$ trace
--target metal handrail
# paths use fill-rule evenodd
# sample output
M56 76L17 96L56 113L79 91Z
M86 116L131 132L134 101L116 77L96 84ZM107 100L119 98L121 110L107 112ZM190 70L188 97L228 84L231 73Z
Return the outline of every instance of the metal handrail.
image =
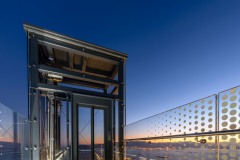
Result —
M166 139L179 138L192 137L207 136L217 136L229 134L240 134L240 129L236 129L238 130L226 130L211 132L198 133L186 134L177 135L165 136L148 137L144 138L139 138L127 139L123 140L126 142L129 141L142 140L146 140L161 139Z

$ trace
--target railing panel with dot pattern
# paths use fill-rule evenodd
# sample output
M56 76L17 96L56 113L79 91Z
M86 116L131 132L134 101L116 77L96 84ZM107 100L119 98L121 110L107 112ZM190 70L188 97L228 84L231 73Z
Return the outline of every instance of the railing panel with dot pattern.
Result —
M216 131L216 109L215 111L216 105L216 94L211 96L207 97L187 104L165 112L158 114L140 121L127 125L125 129L126 133L126 139L145 138L177 135L197 133L211 132Z
M216 94L187 104L159 114L153 116L130 124L125 127L125 140L127 148L127 159L150 159L155 160L159 159L178 160L178 159L185 160L193 160L197 159L206 160L240 160L240 86Z

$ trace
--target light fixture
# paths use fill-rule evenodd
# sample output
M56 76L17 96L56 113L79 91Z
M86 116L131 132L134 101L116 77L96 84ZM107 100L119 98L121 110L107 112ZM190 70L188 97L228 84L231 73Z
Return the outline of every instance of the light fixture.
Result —
M50 73L47 74L49 75L47 75L49 80L51 80L57 82L61 82L63 78L63 76L58 75Z

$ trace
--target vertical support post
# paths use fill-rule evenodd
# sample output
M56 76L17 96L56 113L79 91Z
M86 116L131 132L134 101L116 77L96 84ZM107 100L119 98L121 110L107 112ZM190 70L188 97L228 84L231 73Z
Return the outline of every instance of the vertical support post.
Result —
M66 116L66 128L67 132L66 130L67 134L67 146L69 149L69 98L67 95L66 106L66 113L67 111Z
M73 94L72 97L72 110L71 108L72 116L72 159L77 160L78 160L78 106L76 102L76 98Z
M54 101L56 102L55 107L55 149L57 153L60 151L60 121L61 105L61 101L59 100Z
M105 131L106 138L105 136L106 151L107 155L106 153L105 156L107 160L109 159L113 159L113 132L112 117L113 119L112 112L112 106L113 108L112 102L108 105L107 109L104 110L104 123L106 124L105 128L106 132Z
M66 134L67 142L66 140L67 144L67 149L66 147L67 151L67 155L66 153L67 160L70 160L71 158L70 154L70 150L68 149L70 149L69 138L69 122L70 124L69 117L69 97L67 94L66 105Z
M95 154L94 147L94 142L95 144L94 140L95 142L94 137L94 117L95 119L94 114L94 106L92 106L91 109L91 159L94 160L95 159L95 155L94 152Z
M53 160L55 159L55 147L54 143L55 141L54 132L55 134L54 124L55 120L54 122L54 117L55 113L54 115L55 105L55 99L53 95L53 93L50 94L52 94L50 98L49 111L49 137L50 153L50 159Z
M112 100L112 113L113 119L112 117L113 122L112 120L112 125L113 127L112 128L113 132L112 130L113 134L112 132L113 139L112 137L113 141L113 152L115 153L116 143L116 104L115 106L116 102L115 100ZM113 155L114 156L113 160L114 159L116 158L114 153Z
M118 104L119 102L119 108L118 115L119 121L118 119L119 135L119 147L120 157L119 155L120 160L124 160L125 154L124 134L125 120L125 87L124 67L124 60L123 60L119 63L118 68L118 80L120 84L119 87L119 94L118 92L119 99Z
M39 99L40 104L39 107L40 119L39 117L40 125L40 142L39 146L40 144L41 153L40 158L42 159L46 159L47 155L46 152L47 154L46 139L45 129L46 119L46 100L45 102L46 98L44 96L40 96ZM42 93L41 91L40 94Z
M49 149L50 149L50 102L48 96L46 99L46 122L47 120L46 129L47 129L46 136L46 148ZM49 159L49 154L46 154L47 159Z
M219 96L220 98L219 94L219 92L216 96L215 94L215 110L216 118L215 127L215 131L218 132L219 130ZM216 150L215 152L216 156L216 160L219 160L220 158L220 151L219 136L221 135L216 135L215 138Z
M29 101L30 107L30 129L31 147L31 152L32 150L31 159L34 160L39 160L40 158L40 138L39 140L40 134L39 135L40 128L40 124L39 119L40 121L39 112L39 91L34 89L30 89L30 103Z
M40 141L39 128L40 128L39 109L39 91L35 89L32 88L32 84L37 83L38 83L39 78L38 73L38 44L36 36L34 33L29 33L28 31L28 83L28 95L29 95L28 99L29 115L28 117L31 123L30 124L30 140L31 156L30 156L32 160L39 160L40 158L40 144L39 146Z

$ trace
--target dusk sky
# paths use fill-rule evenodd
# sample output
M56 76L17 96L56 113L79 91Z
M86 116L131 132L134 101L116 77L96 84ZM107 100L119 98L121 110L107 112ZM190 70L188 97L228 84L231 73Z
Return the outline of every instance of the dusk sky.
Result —
M127 67L127 124L187 103L207 96L235 86L240 85L240 1L236 0L190 0L122 1L51 1L47 0L35 1L26 1L23 2L19 1L1 1L0 6L0 17L1 23L0 28L0 53L1 57L0 70L1 75L0 82L0 102L17 112L27 116L27 81L26 34L23 28L25 22L85 41L123 52L128 54Z

